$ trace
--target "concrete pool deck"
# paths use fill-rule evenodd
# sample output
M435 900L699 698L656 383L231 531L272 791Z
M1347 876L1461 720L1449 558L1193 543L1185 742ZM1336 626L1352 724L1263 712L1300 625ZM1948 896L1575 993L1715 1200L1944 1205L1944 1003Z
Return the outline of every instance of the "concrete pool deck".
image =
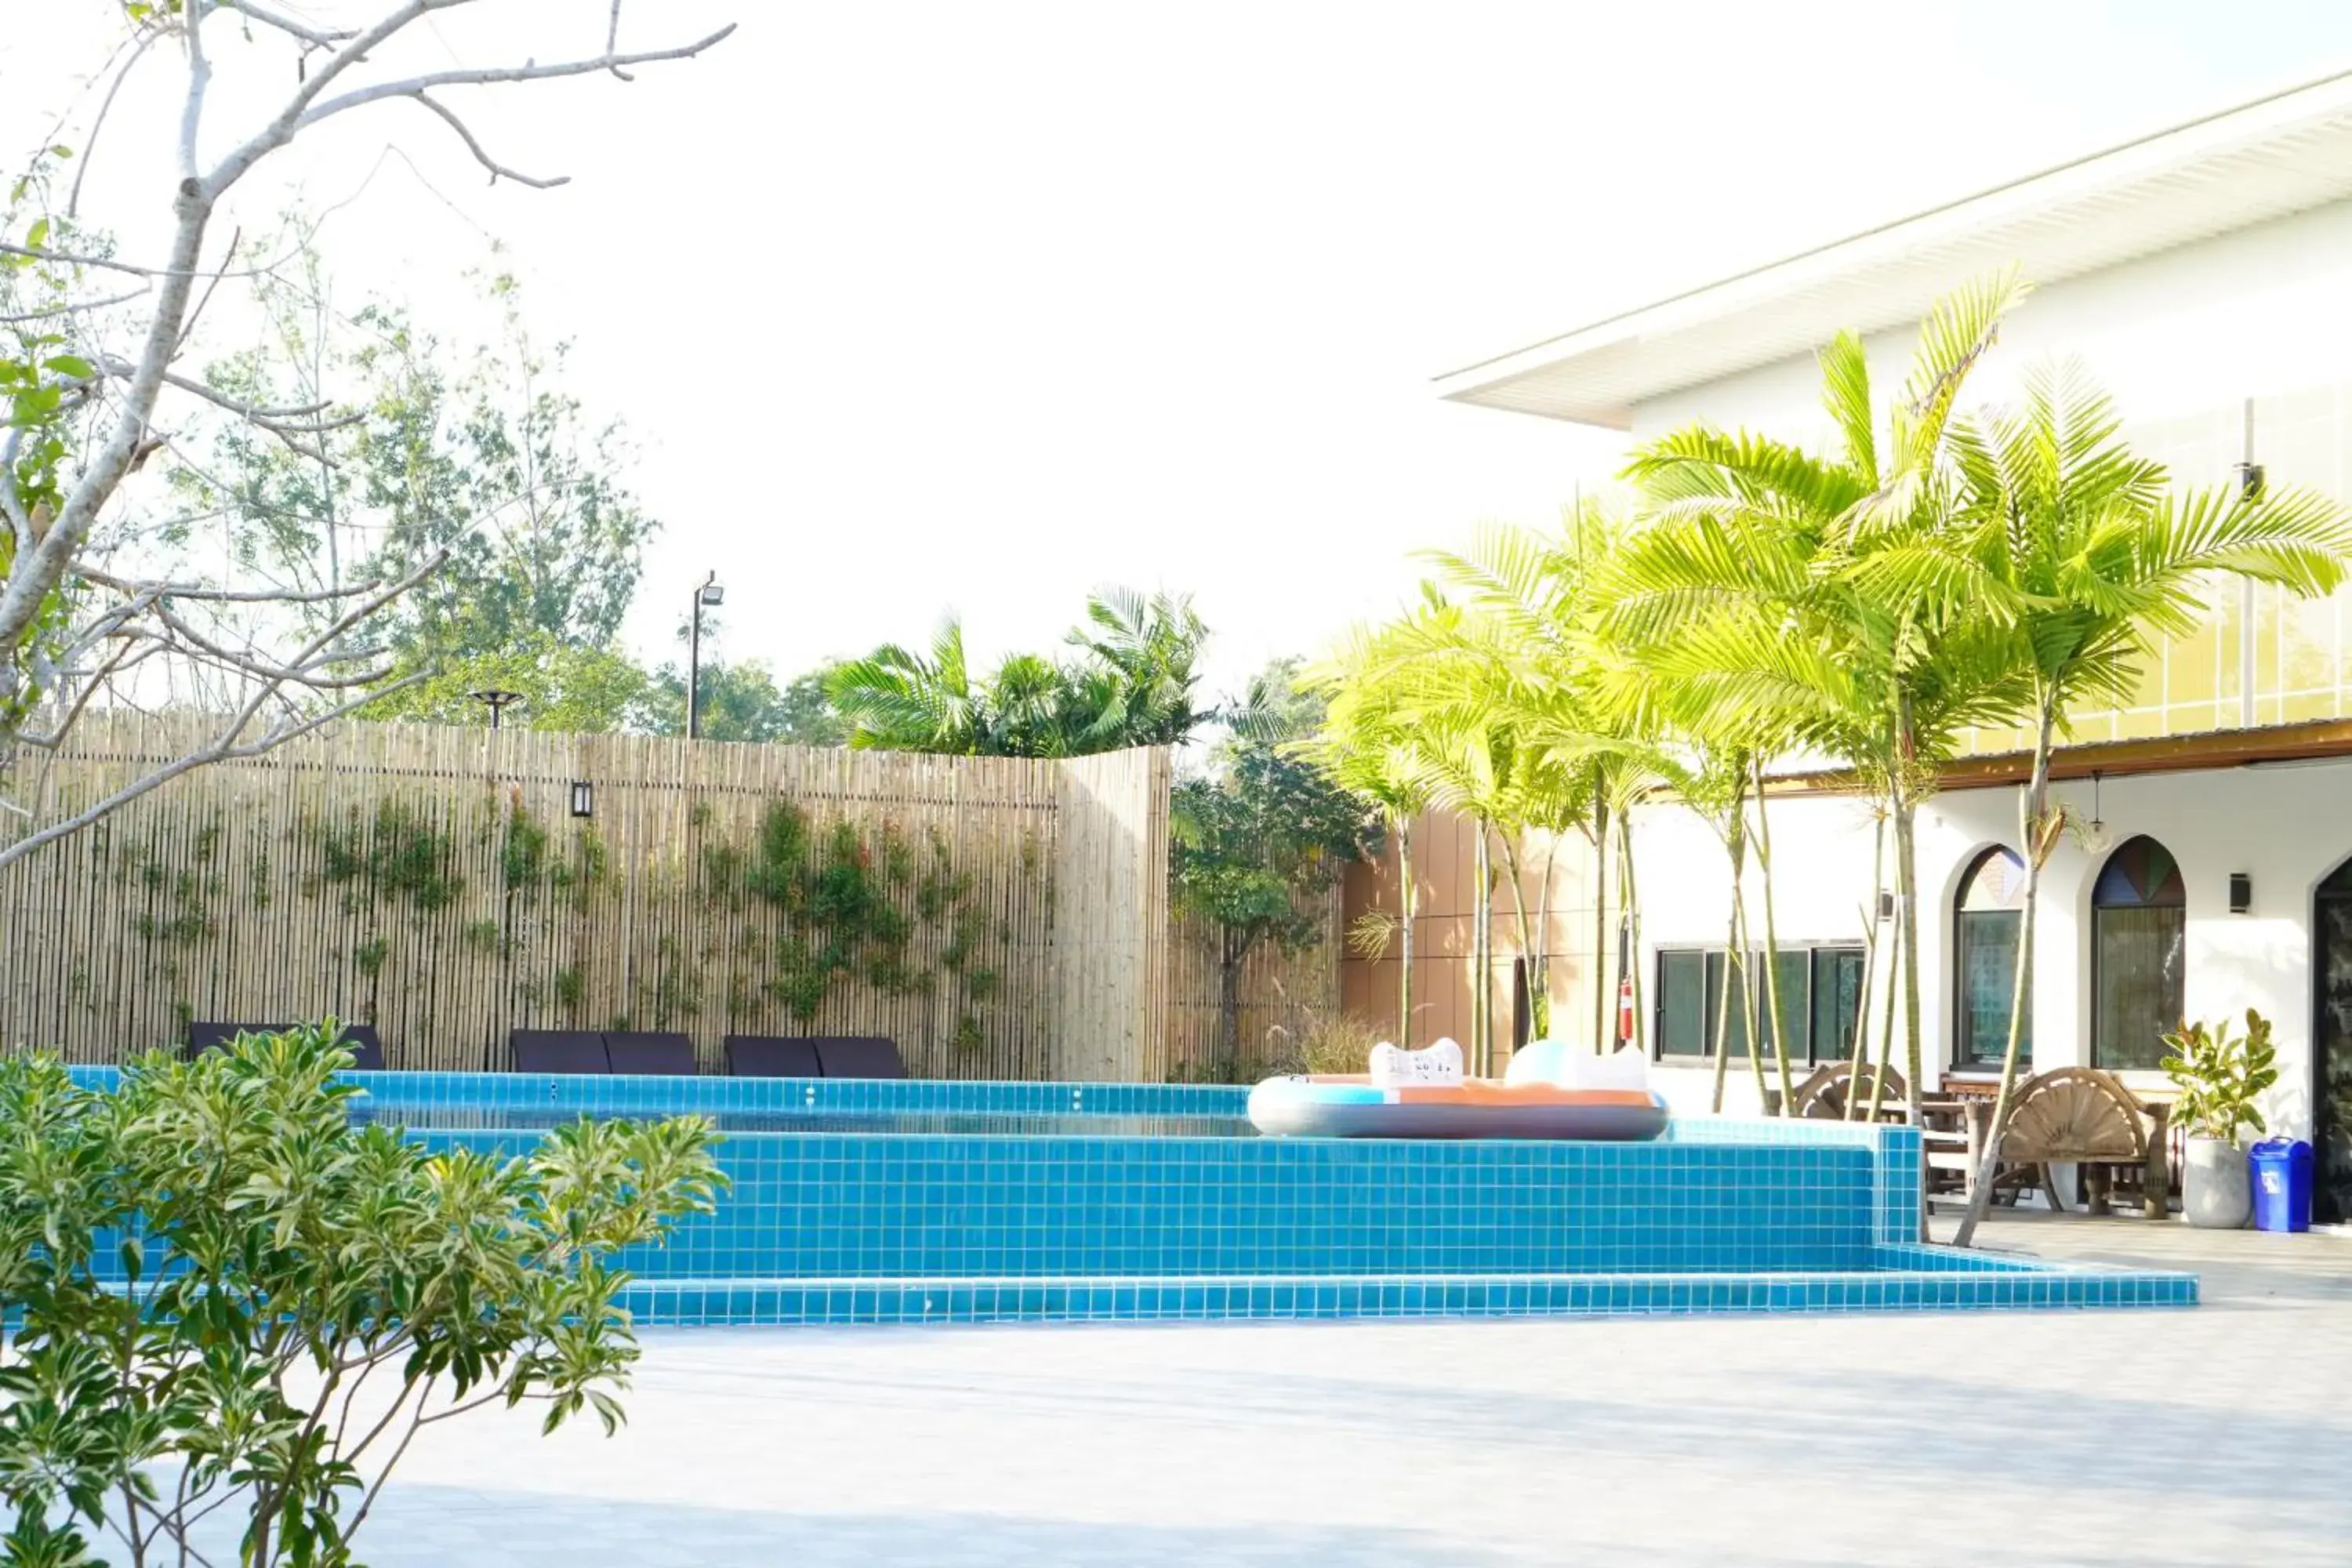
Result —
M1436 1568L1545 1563L1678 1565L2083 1564L2123 1568L2343 1563L2352 1526L2352 1237L2203 1233L2137 1220L1999 1217L1985 1238L2000 1249L2202 1271L2206 1304L2197 1310L1595 1320L650 1331L626 1429L607 1442L588 1424L541 1441L533 1417L487 1413L434 1429L415 1448L360 1541L374 1568L726 1565L1359 1563Z

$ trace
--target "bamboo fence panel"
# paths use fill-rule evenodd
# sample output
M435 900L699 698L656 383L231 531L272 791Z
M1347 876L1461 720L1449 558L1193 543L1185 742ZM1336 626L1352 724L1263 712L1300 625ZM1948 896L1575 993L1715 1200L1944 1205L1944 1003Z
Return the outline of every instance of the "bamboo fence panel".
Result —
M1299 899L1297 907L1315 917L1319 932L1314 944L1291 954L1264 942L1243 962L1239 985L1238 1050L1244 1074L1294 1069L1302 1060L1308 1033L1342 1011L1340 968L1342 953L1342 890L1337 887ZM1218 1064L1222 1028L1220 937L1214 927L1181 914L1172 921L1170 936L1170 1003L1160 1052L1146 1069L1150 1078L1199 1079L1211 1076Z
M824 751L622 736L348 723L261 756L199 768L0 874L0 1041L99 1062L183 1040L189 1021L274 1022L328 1014L376 1025L395 1068L504 1068L512 1027L663 1028L689 1033L706 1070L721 1070L724 1034L884 1034L898 1041L912 1073L943 1077L1160 1077L1170 1007L1166 752L1133 752L1062 762ZM835 973L810 1016L796 1016L778 987L790 950L823 932L751 885L764 833L786 806L805 819L801 869L813 878L837 826L855 834L866 878L908 927L895 971ZM209 734L205 715L90 713L48 771L47 812L55 816L98 798ZM570 815L575 780L593 791L591 816Z

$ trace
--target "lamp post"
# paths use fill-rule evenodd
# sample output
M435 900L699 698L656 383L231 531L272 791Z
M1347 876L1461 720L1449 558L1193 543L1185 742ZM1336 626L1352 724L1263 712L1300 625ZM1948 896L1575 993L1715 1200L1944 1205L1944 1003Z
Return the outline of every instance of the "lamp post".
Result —
M487 705L490 712L490 730L499 730L503 710L524 700L522 693L499 689L490 689L469 693L471 698Z
M707 606L719 606L723 601L723 588L717 583L715 571L696 589L690 610L689 668L687 699L687 733L688 739L698 739L699 734L698 686L699 668L699 645L703 609Z

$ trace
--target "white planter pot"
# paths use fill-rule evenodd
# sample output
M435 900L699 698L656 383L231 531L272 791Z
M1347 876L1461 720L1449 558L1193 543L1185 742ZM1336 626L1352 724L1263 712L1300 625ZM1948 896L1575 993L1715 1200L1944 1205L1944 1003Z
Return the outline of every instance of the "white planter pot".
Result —
M2231 1142L2192 1136L2187 1140L2182 1182L2184 1218L2192 1226L2208 1228L2242 1228L2251 1217L2251 1184L2246 1153Z

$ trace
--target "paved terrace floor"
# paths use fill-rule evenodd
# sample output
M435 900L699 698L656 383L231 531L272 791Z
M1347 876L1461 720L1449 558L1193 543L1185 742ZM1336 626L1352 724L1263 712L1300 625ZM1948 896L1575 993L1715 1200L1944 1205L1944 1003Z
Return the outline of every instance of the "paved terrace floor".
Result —
M441 1426L413 1452L362 1541L375 1568L543 1564L562 1568L1063 1564L1703 1565L2076 1564L2134 1568L2244 1563L2339 1565L2352 1559L2352 1238L2204 1233L2131 1219L2000 1218L1989 1231L1996 1247L2201 1270L2207 1304L2194 1312L1938 1314L1805 1318L651 1332L628 1428L609 1442L585 1427L541 1442L530 1421L499 1415Z

